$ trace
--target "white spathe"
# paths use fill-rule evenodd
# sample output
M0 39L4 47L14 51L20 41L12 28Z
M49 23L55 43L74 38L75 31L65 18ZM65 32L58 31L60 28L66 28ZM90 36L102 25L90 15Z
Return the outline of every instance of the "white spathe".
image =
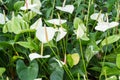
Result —
M117 22L110 22L112 23L106 22L99 22L95 28L95 30L101 31L104 32L109 29L119 25L119 23Z
M34 12L41 15L42 13L38 10L40 10L41 4L40 0L34 0L33 3L34 4L31 4L31 0L26 0L25 5L19 9L24 10L28 10L29 9Z
M4 14L0 13L0 24L5 24L5 21L9 21L8 20L7 16L6 18Z
M26 0L25 3L25 5L19 9L24 10L31 9L37 6L37 4L31 4L31 0Z
M37 27L36 36L42 43L47 43L53 39L56 31L57 31L57 30L51 27L39 27L38 29Z
M62 7L60 6L56 6L56 9L66 12L71 13L72 14L74 10L74 6L72 5L66 5Z
M42 80L42 78L36 78L38 79L33 79L36 80Z
M29 57L31 61L38 58L49 58L50 56L51 55L46 55L44 56L37 53L32 53L28 55L30 56Z
M31 9L37 6L37 4L31 4L33 5L28 5L28 7L24 6L19 9L23 10Z
M42 21L40 17L35 23L30 26L30 29L35 29L36 30L40 27L42 27Z
M58 35L57 33L56 41L58 41L65 37L65 36L67 33L66 29L65 29L61 27L58 29Z
M59 25L63 24L67 22L67 20L59 19L50 19L52 20L48 20L47 22L52 24Z
M31 8L31 12L32 11L36 13L41 15L42 14L39 10L35 8Z
M86 26L85 28L84 24L79 24L78 27L78 29L74 31L77 36L77 39L81 39L84 35L86 30Z
M91 15L90 18L99 22L103 22L104 14L99 13L95 13Z

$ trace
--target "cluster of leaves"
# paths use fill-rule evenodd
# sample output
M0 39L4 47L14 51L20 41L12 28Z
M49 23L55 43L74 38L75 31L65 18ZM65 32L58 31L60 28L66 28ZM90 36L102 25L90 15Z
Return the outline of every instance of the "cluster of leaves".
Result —
M120 0L87 0L89 1L83 0L40 0L0 0L0 57L0 79L2 80L6 79L15 80L19 79L22 80L42 80L40 79L47 80L89 80L87 79L94 80L118 80L120 75L120 50L119 52L120 46L120 32L119 25L115 25L114 29L113 26L115 24L108 23L113 21L120 22ZM93 20L90 18L93 13L106 14L107 18L105 16L103 22L97 20ZM52 24L47 20L58 18L60 25L56 25L57 21ZM68 3L69 7L68 11L65 9L61 11L61 8L55 6L61 6L65 7ZM36 8L30 8L36 5L26 6L28 5L27 1L31 1L31 4L37 4ZM49 30L46 26L42 27L44 23L51 28L51 26L53 31L46 31ZM41 27L43 28L38 28L30 29L33 25L36 27ZM57 42L56 40L58 37L58 33L61 37ZM59 29L62 29L66 30L59 33ZM46 41L41 37L42 35L46 37ZM106 29L97 29L102 26L102 28L107 27ZM66 20L62 25L62 19ZM44 30L38 33L39 29ZM37 20L41 20L42 18L42 22ZM112 26L112 30L110 27L108 26ZM65 33L63 37L62 33ZM55 37L51 37L52 34ZM24 7L22 6L27 5ZM69 6L72 5L72 9L71 6ZM46 34L43 33L46 32ZM57 27L57 32L56 30ZM53 34L50 33L55 33Z

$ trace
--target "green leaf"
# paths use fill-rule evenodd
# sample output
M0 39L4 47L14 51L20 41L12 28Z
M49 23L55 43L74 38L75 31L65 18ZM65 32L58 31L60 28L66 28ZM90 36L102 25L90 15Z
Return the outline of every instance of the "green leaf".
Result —
M38 50L38 48L37 44L31 41L25 42L26 41L22 42L24 41L20 41L15 43L18 44L26 48L29 48L31 50Z
M12 46L9 42L5 41L1 41L0 44L0 49L4 49Z
M22 34L29 33L34 33L36 31L31 29L26 29L24 30L23 30L18 34L15 35L14 41L16 42L22 35Z
M14 9L17 10L19 10L21 6L22 7L24 5L24 1L17 1L14 5Z
M31 22L29 21L33 18L37 15L35 12L32 11L29 11L29 12L24 15L23 14L23 19L28 22Z
M74 62L70 54L68 54L67 57L67 62L70 67L73 67L74 63Z
M104 39L101 43L102 47L103 46L114 43L115 42L119 40L120 39L120 35L113 35L111 36L110 36Z
M16 66L17 73L20 79L21 80L32 80L36 79L36 78L38 74L38 63L34 60L31 62L29 66L26 66L24 62L22 60L18 60Z
M2 75L6 70L5 68L1 67L0 68L0 78Z
M105 66L106 67L103 67L101 74L102 75L119 75L120 74L120 70L119 69L115 67L113 68Z
M116 60L116 64L119 69L120 69L120 54L117 54Z
M89 62L92 58L93 56L97 54L99 50L98 46L94 43L92 41L92 44L87 47L85 51L85 57L87 62Z
M57 67L55 71L53 71L53 72L50 76L50 80L63 80L63 78L64 70L62 68L58 67L58 69Z
M27 22L26 22L22 19L17 17L13 17L12 20L8 21L4 26L3 29L3 33L10 32L14 32L12 33L18 34L23 30L28 29L28 25Z
M93 66L95 67L88 68L90 69L97 72L101 72L101 68L99 67Z
M46 17L47 18L49 18L53 9L51 6L48 10L47 8Z

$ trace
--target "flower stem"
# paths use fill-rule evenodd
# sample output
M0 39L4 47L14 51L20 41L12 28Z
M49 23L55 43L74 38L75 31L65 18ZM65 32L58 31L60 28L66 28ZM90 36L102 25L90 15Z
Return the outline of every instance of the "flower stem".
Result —
M103 58L103 61L102 61L102 69L103 69L104 66L105 58L106 58L106 53L107 53L107 46L106 47L105 53ZM106 45L108 44L107 36L106 36ZM101 76L103 76L100 73L99 80L101 80ZM103 71L103 70L102 70Z
M82 48L81 40L79 38L80 46L80 52L82 57L83 65L85 73L86 80L88 80L87 72L86 67L86 63L85 62L83 53Z

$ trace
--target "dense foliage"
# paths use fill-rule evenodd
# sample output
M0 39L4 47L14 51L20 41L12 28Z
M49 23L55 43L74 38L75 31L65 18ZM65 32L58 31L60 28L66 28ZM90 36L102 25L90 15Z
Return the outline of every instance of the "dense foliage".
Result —
M120 78L120 23L120 0L0 0L0 80L119 80Z

